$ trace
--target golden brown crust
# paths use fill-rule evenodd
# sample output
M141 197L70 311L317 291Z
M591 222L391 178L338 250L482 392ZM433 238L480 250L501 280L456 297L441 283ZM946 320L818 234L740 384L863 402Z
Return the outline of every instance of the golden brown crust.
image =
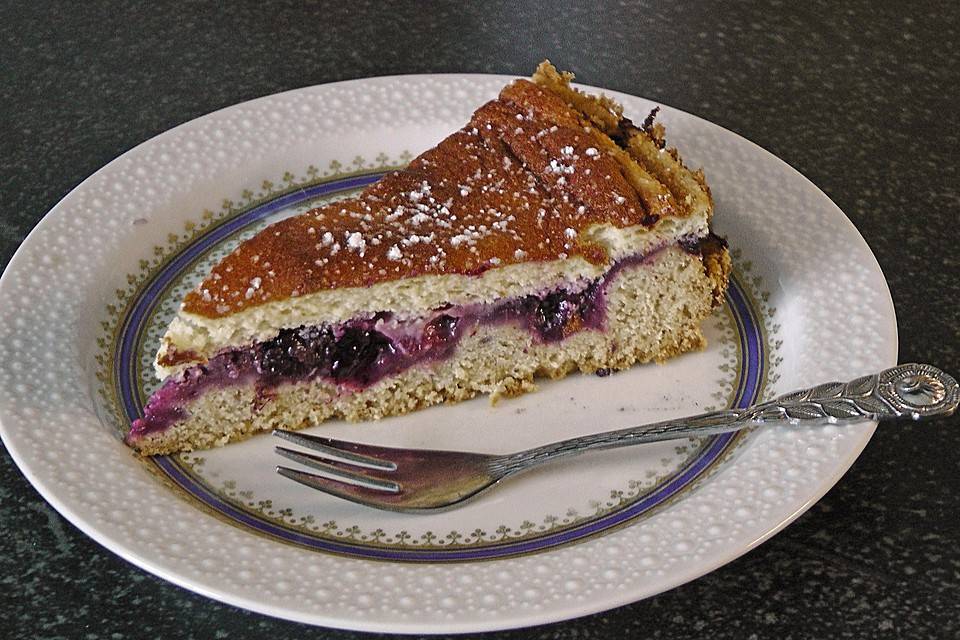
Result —
M192 349L179 349L174 345L170 344L168 348L158 355L157 361L161 366L171 367L180 365L185 363L198 364L206 363L207 359L203 355Z
M389 174L354 199L333 203L275 224L239 246L184 301L183 311L210 318L221 318L252 307L330 289L373 285L419 275L474 274L511 264L582 257L597 265L609 260L603 246L581 240L581 233L595 224L610 224L618 227L651 226L663 217L684 214L673 195L580 113L555 92L523 79L506 87L499 98L481 107L466 126L414 160L406 169Z
M572 87L573 73L559 72L547 61L543 61L533 75L534 82L562 99L580 114L584 123L595 126L594 135L599 139L606 138L613 152L629 156L629 160L621 159L626 174L641 193L647 193L647 199L659 198L665 202L665 208L675 209L681 217L696 211L704 211L709 219L712 214L713 203L701 170L691 171L685 167L677 150L666 146L664 126L654 120L659 108L654 108L639 127L623 115L622 106L605 96L592 96Z

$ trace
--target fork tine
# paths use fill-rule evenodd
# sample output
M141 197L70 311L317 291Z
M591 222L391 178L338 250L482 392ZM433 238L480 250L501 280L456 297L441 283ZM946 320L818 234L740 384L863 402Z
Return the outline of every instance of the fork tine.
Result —
M338 482L370 489L395 493L399 491L401 487L397 483L346 469L335 461L329 461L325 458L277 446L275 452L286 458L309 467L325 475L319 476L282 467L277 468L278 473L292 479L314 486L311 482L304 482L304 478L321 478L329 481Z
M327 460L339 460L363 467L386 470L395 470L398 466L391 460L377 457L368 453L379 453L384 456L388 451L386 448L343 441L279 429L275 429L272 434L291 443L305 447L317 452L323 458Z
M282 467L275 468L281 476L325 493L371 507L401 512L420 512L446 509L479 493L496 482L508 472L492 466L491 461L501 459L495 455L453 451L395 448L342 441L276 429L275 435L312 451L299 451L278 446L274 449L281 455L318 471L319 475L306 471Z
M343 499L362 504L379 506L388 509L392 508L388 503L384 503L378 496L395 496L395 493L385 492L363 486L346 483L307 472L293 469L279 465L276 470L279 475L304 485L312 489Z

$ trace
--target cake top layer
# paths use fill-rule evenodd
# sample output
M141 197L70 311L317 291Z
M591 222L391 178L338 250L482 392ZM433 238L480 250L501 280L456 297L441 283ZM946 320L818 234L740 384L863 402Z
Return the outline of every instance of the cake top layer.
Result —
M449 274L478 275L491 268L525 262L558 260L579 256L596 265L609 261L604 245L590 241L585 231L594 226L650 227L666 216L685 216L690 202L678 202L668 188L636 166L626 170L622 149L556 93L524 79L505 87L498 98L476 110L468 125L412 161L407 168L389 174L354 198L334 202L272 225L244 243L222 261L185 300L182 311L210 318L224 317L256 306L338 288L369 286L415 276ZM644 135L659 145L656 137L626 121L632 135Z

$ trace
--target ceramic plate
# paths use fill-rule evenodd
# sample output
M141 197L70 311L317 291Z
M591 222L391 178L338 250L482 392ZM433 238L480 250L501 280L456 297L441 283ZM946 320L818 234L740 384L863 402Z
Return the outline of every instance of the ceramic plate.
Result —
M323 625L372 631L447 632L490 630L557 621L635 601L697 577L746 552L804 511L843 474L868 441L875 425L784 429L679 441L585 455L518 477L456 511L418 516L378 512L318 494L277 476L270 435L211 451L141 461L119 439L155 386L150 362L158 340L184 294L226 251L270 222L356 191L460 127L509 77L445 75L369 79L302 89L244 103L195 120L150 140L103 168L60 202L28 237L0 279L0 435L22 472L59 512L104 546L148 571L207 596L273 616ZM725 305L705 324L710 346L702 352L604 377L577 375L540 384L539 392L490 406L485 398L370 424L331 423L316 429L336 437L393 445L503 452L572 436L752 402L828 379L851 379L896 363L896 327L890 295L876 261L853 226L822 192L778 159L725 129L665 107L658 116L689 165L703 166L716 199L716 226L732 246L735 272ZM635 97L609 92L636 120L656 105Z

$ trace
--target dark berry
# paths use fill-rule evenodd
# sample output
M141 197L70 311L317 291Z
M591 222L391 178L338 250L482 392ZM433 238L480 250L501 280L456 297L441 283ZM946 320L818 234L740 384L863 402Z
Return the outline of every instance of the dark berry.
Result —
M422 340L427 346L439 346L450 342L454 340L456 336L456 330L458 322L457 318L444 314L436 318L426 325L423 331Z
M332 378L338 382L350 381L363 385L376 378L376 366L382 355L395 353L391 340L376 330L358 327L347 327L332 347L330 373Z
M309 367L321 367L329 362L330 354L333 343L333 335L331 329L313 326L309 327L302 327L297 330L295 340L291 341L288 351L290 357Z
M701 255L702 251L701 246L701 239L691 234L680 237L677 244L687 253L693 255Z
M329 360L329 352L332 339L332 332L318 327L300 328L294 329L283 329L274 339L260 344L256 360L257 370L267 378L290 378L305 377L312 370L319 367Z
M566 327L570 322L577 310L577 306L568 296L565 292L557 291L546 295L537 307L535 318L535 326L545 340L554 341L563 339Z

